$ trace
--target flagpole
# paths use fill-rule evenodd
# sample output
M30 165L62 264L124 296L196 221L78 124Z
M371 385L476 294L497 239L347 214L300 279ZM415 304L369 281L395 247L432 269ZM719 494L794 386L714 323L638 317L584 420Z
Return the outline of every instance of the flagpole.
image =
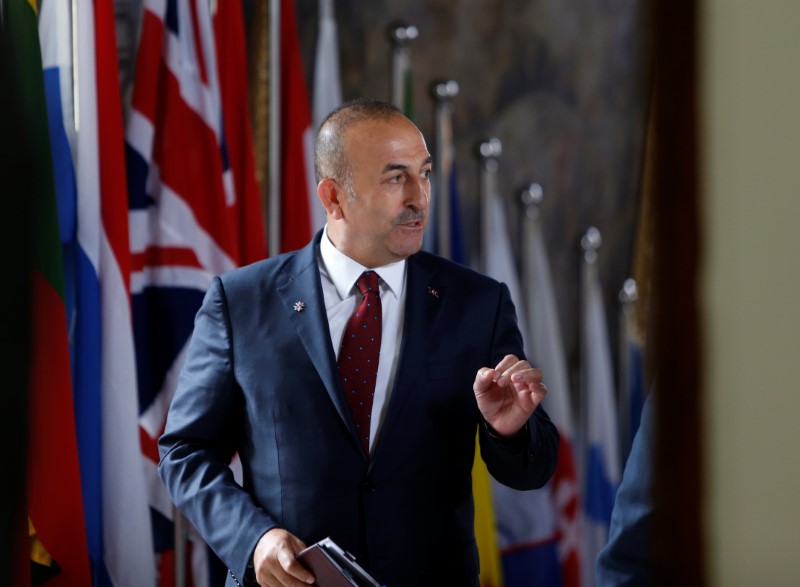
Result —
M251 20L249 26L250 30L249 63L249 95L252 125L253 145L257 179L259 184L262 213L262 222L264 233L268 237L270 227L269 214L269 102L269 20L270 0L253 0ZM264 240L265 254L269 248L268 240Z
M78 45L77 35L75 33L75 25L78 21L78 0L71 0L71 23L70 30L72 57L72 73L73 119L75 134L77 136L80 127L79 104L79 68Z
M541 202L543 201L543 189L539 183L532 183L519 194L523 210L523 245L521 249L521 257L523 293L530 300L533 292L525 289L525 285L532 283L531 267L533 267L535 229L539 223ZM529 352L535 352L535 349L528 349ZM532 318L531 312L528 319Z
M186 523L185 519L177 507L174 507L174 533L175 537L174 554L174 567L175 587L185 587L186 583L186 569L187 553L186 544L187 538Z
M638 290L636 282L633 278L628 278L624 282L619 294L620 307L619 312L619 378L620 382L618 396L618 422L620 433L620 450L621 462L625 462L630 451L633 437L633 432L631 426L632 419L631 408L631 389L632 383L631 378L632 359L629 346L631 342L630 337L632 329L630 323L636 321L636 308L638 296Z
M281 25L281 0L270 0L270 23L269 88L269 149L268 227L269 255L273 256L280 254L281 230L281 157L280 149L281 126Z
M579 413L579 440L577 444L578 448L578 478L580 482L580 487L584 487L586 473L585 468L586 462L585 447L587 442L588 430L588 383L583 375L586 369L581 369ZM582 297L585 298L590 280L590 272L596 271L596 263L598 256L598 250L602 243L601 233L597 228L592 226L587 231L581 239L581 247L583 251L582 276ZM586 336L580 336L581 346L580 353L582 364L588 355ZM581 328L585 328L587 318L585 310L586 303L582 303Z
M525 214L526 223L530 227L533 223L538 220L540 213L539 207L543 200L543 190L540 184L536 183L532 183L522 191L520 197Z
M497 138L490 138L480 143L478 147L478 154L480 162L480 206L481 228L480 234L481 244L481 257L480 268L483 273L487 273L489 268L488 244L491 237L491 216L490 212L493 198L497 191L497 175L499 168L498 158L502 153L502 142Z
M419 32L416 26L403 23L393 23L389 28L389 39L392 44L391 81L390 95L392 103L404 112L407 116L410 114L406 100L408 88L407 84L411 66L411 55L409 43L418 37Z
M435 150L433 164L435 182L431 209L435 211L432 221L436 223L437 235L437 253L445 258L452 259L451 219L452 215L449 182L454 159L453 126L453 105L452 101L459 93L459 84L453 80L434 82L431 88L435 106Z

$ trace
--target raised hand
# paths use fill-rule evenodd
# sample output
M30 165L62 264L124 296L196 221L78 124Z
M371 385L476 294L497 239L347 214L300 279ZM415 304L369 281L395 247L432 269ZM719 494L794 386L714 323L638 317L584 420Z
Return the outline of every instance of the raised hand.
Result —
M523 427L532 413L547 394L547 387L542 381L542 373L539 369L531 367L529 362L512 355L506 355L495 368L485 367L478 370L473 386L478 406L486 422L498 433L503 436L512 436Z

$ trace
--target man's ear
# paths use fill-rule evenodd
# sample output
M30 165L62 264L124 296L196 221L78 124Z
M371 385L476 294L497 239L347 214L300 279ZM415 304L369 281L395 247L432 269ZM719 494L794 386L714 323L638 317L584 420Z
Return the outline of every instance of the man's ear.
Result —
M339 220L343 217L340 203L340 199L347 196L339 184L333 178L325 178L317 185L317 194L329 217L335 220Z

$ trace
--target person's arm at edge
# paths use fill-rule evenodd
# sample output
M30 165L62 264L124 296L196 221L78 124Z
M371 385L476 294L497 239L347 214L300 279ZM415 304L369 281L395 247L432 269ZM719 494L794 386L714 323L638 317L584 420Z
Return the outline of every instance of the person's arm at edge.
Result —
M158 471L173 501L227 566L236 580L243 583L248 565L252 565L253 553L261 537L278 524L269 514L255 504L249 494L237 484L229 467L230 460L237 448L243 424L235 418L242 413L242 394L234 379L231 333L224 290L220 278L214 277L195 320L195 326L169 413L164 435L159 439L160 460Z
M653 402L652 391L645 401L639 427L623 472L623 476L613 507L608 541L598 555L595 568L598 587L648 584L649 558L650 553L653 509L652 489L653 465L652 457L653 429Z

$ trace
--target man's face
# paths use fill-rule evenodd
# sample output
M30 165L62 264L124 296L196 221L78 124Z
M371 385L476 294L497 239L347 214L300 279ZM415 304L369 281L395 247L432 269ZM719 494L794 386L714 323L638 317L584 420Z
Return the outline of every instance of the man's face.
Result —
M376 267L400 260L420 250L428 217L430 190L431 158L421 134L411 122L399 116L391 120L361 121L347 129L344 142L345 151L349 161L352 197L341 195L340 202L342 214L334 244L347 255L368 267Z

